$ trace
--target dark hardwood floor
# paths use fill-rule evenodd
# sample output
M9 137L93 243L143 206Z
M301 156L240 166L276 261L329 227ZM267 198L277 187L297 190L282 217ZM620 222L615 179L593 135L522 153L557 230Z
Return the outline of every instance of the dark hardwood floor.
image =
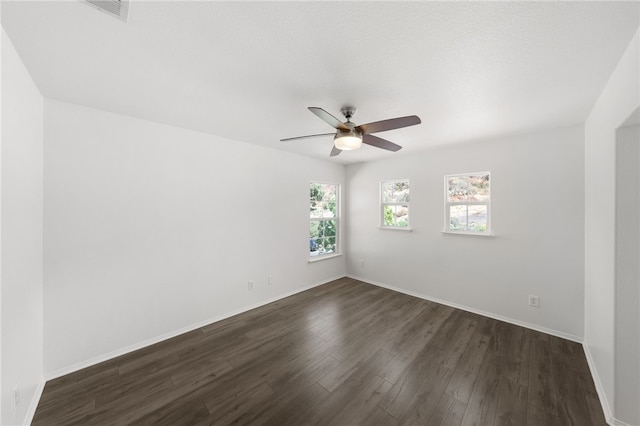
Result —
M119 425L123 424L194 425L220 424L315 425L581 425L606 425L582 347L573 342L349 279L344 278L46 383L33 425L80 424Z

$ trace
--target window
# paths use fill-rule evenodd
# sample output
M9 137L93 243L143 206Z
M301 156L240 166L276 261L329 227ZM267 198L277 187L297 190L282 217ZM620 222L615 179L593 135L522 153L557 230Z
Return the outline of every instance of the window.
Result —
M381 182L381 219L382 227L395 228L409 228L409 211L410 191L409 180L398 180L394 181L385 181Z
M338 222L339 218L338 193L339 186L337 184L315 183L310 183L310 235L309 239L310 245L310 257L327 255L338 252Z
M445 176L445 232L452 232L490 234L490 173L486 172L474 173Z

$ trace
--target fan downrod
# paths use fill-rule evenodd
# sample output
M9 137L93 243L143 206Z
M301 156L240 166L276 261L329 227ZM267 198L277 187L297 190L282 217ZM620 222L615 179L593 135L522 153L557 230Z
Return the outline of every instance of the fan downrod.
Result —
M353 106L345 106L340 109L340 110L347 120L348 122L355 114L357 109Z

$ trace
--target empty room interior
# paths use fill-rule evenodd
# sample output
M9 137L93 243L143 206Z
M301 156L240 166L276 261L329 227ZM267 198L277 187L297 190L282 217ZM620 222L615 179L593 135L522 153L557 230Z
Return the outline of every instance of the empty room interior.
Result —
M144 0L2 1L0 195L0 425L106 424L437 425L640 425L640 1L576 2L284 2L152 1Z

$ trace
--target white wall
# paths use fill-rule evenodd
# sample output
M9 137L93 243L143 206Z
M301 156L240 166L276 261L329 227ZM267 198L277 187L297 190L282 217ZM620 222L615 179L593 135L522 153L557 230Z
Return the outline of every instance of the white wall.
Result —
M345 275L344 257L308 264L308 185L313 179L344 184L344 166L111 113L47 99L45 103L44 198L45 325L44 364L46 376L55 376L242 309ZM247 291L247 280L255 280L255 291ZM267 276L273 276L273 285L267 285Z
M615 405L614 397L615 321L615 148L616 130L640 104L640 37L637 31L593 108L585 124L585 335L589 358L606 415L611 419Z
M640 425L640 406L638 402L640 395L640 220L640 125L622 127L617 133L616 160L616 238L615 255L616 259L615 272L615 414L616 418L630 425Z
M1 287L2 393L2 415L0 423L5 425L26 423L42 390L43 378L42 362L43 318L43 285L42 242L43 204L42 165L43 99L3 29L2 34L2 134L1 157ZM19 386L20 402L14 411L13 405L13 390Z
M349 242L347 271L350 275L451 304L548 331L577 340L583 336L583 232L584 174L583 127L578 126L559 130L431 150L409 156L390 157L383 161L347 166ZM444 174L491 171L492 228L495 238L443 235ZM410 178L411 194L410 219L413 232L379 230L379 180ZM528 294L540 296L540 308L528 308Z

